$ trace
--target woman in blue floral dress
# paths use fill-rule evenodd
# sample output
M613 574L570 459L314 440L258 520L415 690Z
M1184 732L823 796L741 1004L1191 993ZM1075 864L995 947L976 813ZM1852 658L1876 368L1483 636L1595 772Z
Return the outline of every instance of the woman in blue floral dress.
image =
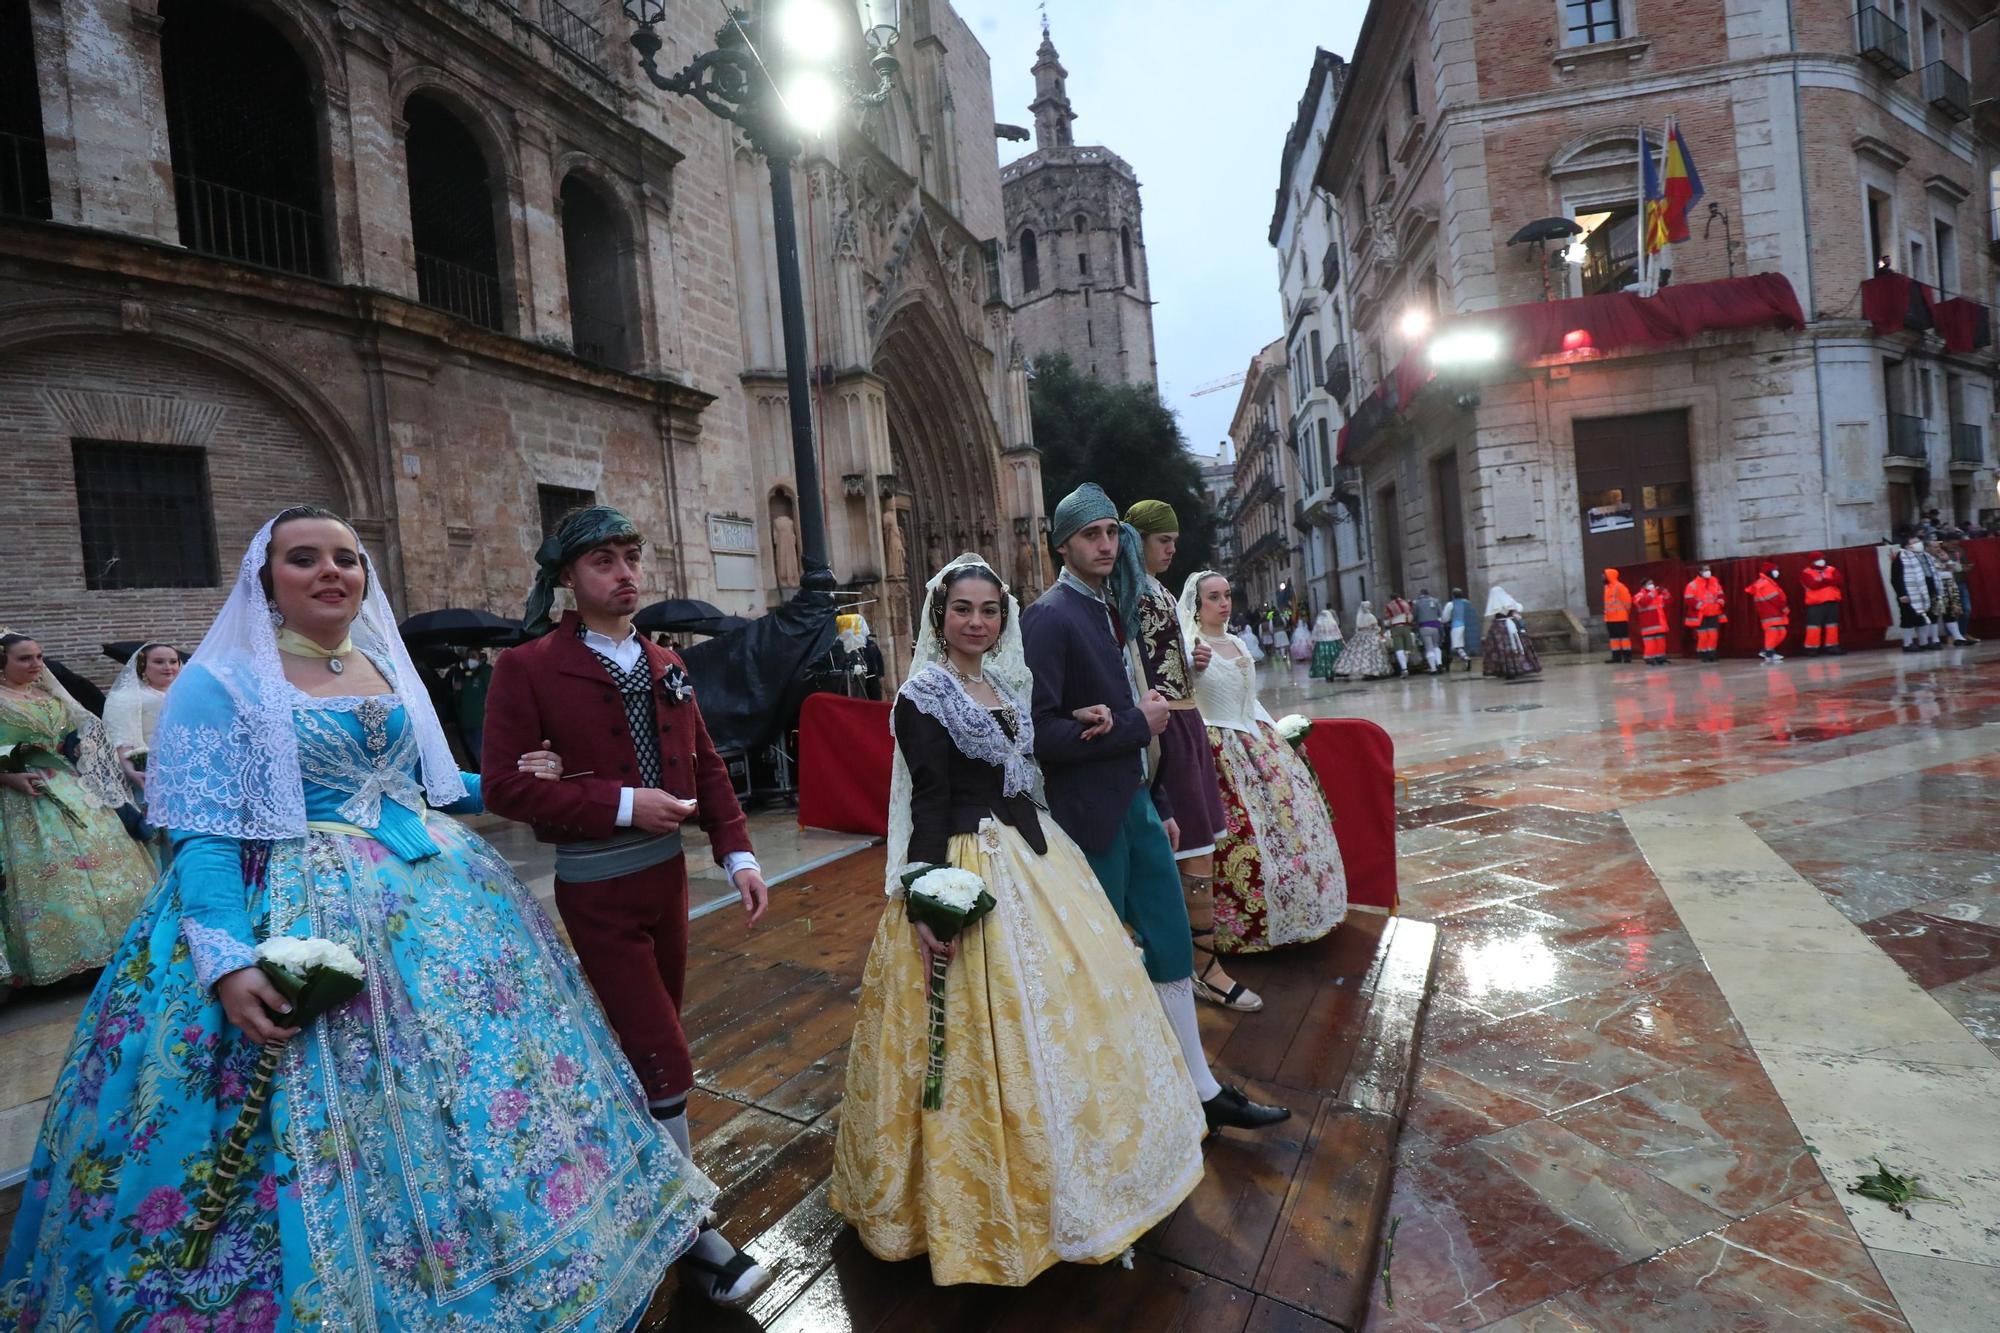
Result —
M169 698L149 767L150 812L174 837L177 855L92 995L49 1104L0 1281L0 1327L155 1333L256 1333L286 1329L622 1330L643 1311L666 1270L693 1241L713 1188L657 1128L573 957L502 856L438 811L477 811L477 778L460 774L353 530L323 511L289 509L260 532L245 556L235 591ZM352 949L367 969L363 994L301 1032L282 1026L283 999L251 961L259 940L281 934L329 938ZM191 1269L179 1262L189 1219L266 1041L284 1042L274 1093L207 1259Z

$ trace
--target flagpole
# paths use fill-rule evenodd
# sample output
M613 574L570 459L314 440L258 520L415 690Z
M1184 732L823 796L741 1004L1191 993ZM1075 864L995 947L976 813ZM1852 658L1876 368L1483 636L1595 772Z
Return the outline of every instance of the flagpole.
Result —
M1638 133L1637 188L1638 212L1635 233L1637 244L1638 270L1637 288L1643 294L1646 289L1648 262L1646 243L1647 225L1646 157L1648 151L1645 137L1646 128L1642 120Z

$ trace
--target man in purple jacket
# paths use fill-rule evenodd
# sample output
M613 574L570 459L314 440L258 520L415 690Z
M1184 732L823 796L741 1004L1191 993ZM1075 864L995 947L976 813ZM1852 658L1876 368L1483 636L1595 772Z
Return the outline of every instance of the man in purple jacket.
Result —
M1143 951L1145 967L1174 1029L1211 1127L1261 1128L1288 1118L1289 1110L1252 1103L1240 1089L1216 1082L1201 1046L1192 990L1193 953L1174 849L1179 834L1165 787L1147 788L1147 747L1167 725L1170 707L1156 691L1143 689L1135 660L1126 650L1130 620L1106 598L1111 576L1121 557L1121 526L1115 506L1098 486L1086 483L1059 503L1051 520L1051 538L1063 568L1057 582L1022 614L1025 655L1034 677L1035 754L1042 767L1052 816L1084 852L1107 896ZM1136 589L1141 581L1136 572L1120 585ZM1127 545L1122 558L1137 560L1136 545Z

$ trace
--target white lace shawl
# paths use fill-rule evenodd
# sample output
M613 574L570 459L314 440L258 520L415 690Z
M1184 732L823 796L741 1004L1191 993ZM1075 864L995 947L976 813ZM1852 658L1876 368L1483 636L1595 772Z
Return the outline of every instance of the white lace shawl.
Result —
M144 646L129 658L111 689L107 692L103 718L111 743L121 756L130 750L149 747L149 721L156 726L166 693L145 681L142 674L145 651Z
M1013 708L1021 735L1011 743L988 712L968 696L944 664L944 645L932 628L931 605L949 574L970 565L992 570L984 558L967 552L946 565L928 583L918 618L918 633L910 674L898 696L909 695L921 711L941 722L967 757L998 763L1003 769L1003 789L1009 795L1030 794L1039 804L1042 800L1042 777L1032 758L1033 735L1031 713L1033 679L1025 661L1018 604L996 572L992 577L1002 590L1007 610L1006 627L984 661L982 672L999 697ZM912 783L906 761L892 740L892 780L889 809L885 894L900 897L912 831ZM1004 755L994 748L994 738L1007 749Z
M272 619L259 579L270 544L273 523L266 522L245 551L232 593L171 691L157 729L148 772L148 820L180 833L204 833L245 840L277 840L304 837L307 820L294 707L308 698L285 678ZM419 755L424 791L431 805L445 807L463 799L467 791L421 677L404 647L380 577L363 551L369 589L350 631L354 647L378 665L402 706Z

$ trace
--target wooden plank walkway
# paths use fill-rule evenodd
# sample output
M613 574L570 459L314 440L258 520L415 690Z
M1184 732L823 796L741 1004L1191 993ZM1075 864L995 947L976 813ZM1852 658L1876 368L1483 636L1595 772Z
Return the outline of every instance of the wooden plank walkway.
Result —
M1262 1135L1228 1132L1209 1140L1206 1177L1186 1204L1139 1243L1132 1268L1059 1266L1023 1289L933 1288L924 1259L892 1264L874 1259L825 1201L847 1046L862 967L882 908L882 851L848 857L783 887L764 925L749 933L732 910L698 921L693 929L687 1017L700 1084L689 1104L697 1159L723 1190L716 1209L727 1233L777 1271L777 1281L750 1313L727 1317L665 1285L648 1325L667 1330L773 1329L789 1333L888 1333L892 1330L1200 1330L1204 1333L1287 1333L1355 1327L1366 1299L1436 939L1429 925L1358 912L1334 936L1309 946L1231 961L1233 971L1267 999L1263 1012L1244 1016L1202 1006L1203 1037L1219 1075L1295 1110L1290 1123Z

